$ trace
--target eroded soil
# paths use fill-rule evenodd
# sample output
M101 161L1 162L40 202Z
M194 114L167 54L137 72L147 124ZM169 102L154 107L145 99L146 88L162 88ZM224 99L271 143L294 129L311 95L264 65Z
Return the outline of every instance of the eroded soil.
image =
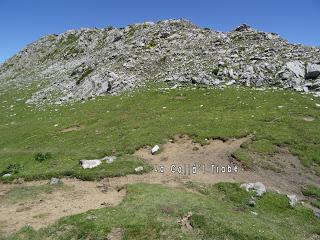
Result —
M262 182L269 189L283 193L295 193L302 199L300 190L302 185L309 184L320 184L320 179L303 167L298 158L290 154L287 150L283 149L270 158L270 162L279 163L283 171L277 172L256 166L250 171L244 170L241 165L230 156L244 142L250 137L225 141L217 140L208 140L208 144L203 146L184 136L177 137L162 146L160 153L152 155L149 148L144 148L137 151L135 155L144 159L154 166L155 170L145 174L130 175L122 177L107 178L97 182L88 182L75 179L61 179L67 188L60 189L48 194L41 195L39 198L20 202L13 204L4 203L2 199L16 184L0 184L0 233L9 234L28 224L36 229L43 227L62 217L75 214L102 207L118 205L126 194L125 185L141 182L163 184L173 187L181 186L188 181L195 181L210 184L221 182ZM47 181L36 181L19 184L25 186L31 186L47 184ZM114 230L115 240L122 231ZM196 173L192 167L196 165Z

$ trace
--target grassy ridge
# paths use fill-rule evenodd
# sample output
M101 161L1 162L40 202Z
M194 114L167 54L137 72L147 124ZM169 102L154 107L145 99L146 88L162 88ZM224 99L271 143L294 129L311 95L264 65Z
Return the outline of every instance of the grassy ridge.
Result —
M304 165L311 167L320 173L320 128L319 119L320 108L316 107L316 103L320 103L319 99L312 100L310 95L301 95L292 91L278 90L259 91L245 88L210 89L186 87L182 89L174 89L170 90L162 89L141 90L130 94L126 93L119 96L106 96L82 103L81 102L64 106L47 106L40 109L23 103L29 93L13 91L0 95L0 172L5 172L11 164L15 164L19 170L13 177L25 177L29 179L46 178L56 175L70 175L85 179L93 179L97 177L122 175L132 172L135 167L144 163L127 155L132 153L137 149L146 145L160 144L177 133L188 134L201 143L206 143L205 138L223 138L240 137L250 134L255 134L257 142L247 148L264 152L272 151L274 145L288 146L291 152L298 155ZM102 157L106 155L119 155L119 161L114 163L114 168L109 171L104 168L88 171L82 171L77 163L81 159L89 159ZM38 162L34 160L36 153L48 153L52 156L49 160ZM78 131L66 132L60 132L65 128L79 124L84 127ZM308 122L302 119L307 116L315 119ZM24 100L15 101L20 98Z
M222 183L213 186L201 185L189 182L188 187L199 191L201 193L187 192L182 189L174 189L158 185L138 184L128 186L128 194L122 203L116 207L94 210L81 214L63 218L50 226L35 232L31 227L26 227L8 238L8 240L21 239L98 239L106 239L107 234L115 227L124 229L124 239L214 239L245 240L261 239L265 240L278 239L290 239L294 240L309 239L317 239L320 234L320 224L311 211L300 206L294 208L290 207L288 200L285 196L273 193L269 193L258 199L256 207L249 207L247 204L251 194L239 188L238 184ZM189 212L193 212L190 221L193 229L188 231L181 228L177 221Z

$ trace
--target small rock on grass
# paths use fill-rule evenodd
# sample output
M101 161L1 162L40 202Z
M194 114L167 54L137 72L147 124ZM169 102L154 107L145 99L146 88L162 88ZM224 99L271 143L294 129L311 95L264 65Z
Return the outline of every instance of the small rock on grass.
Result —
M7 173L5 174L1 177L5 177L4 178L12 176L12 174L11 173Z
M145 169L141 166L135 168L135 172L139 173L137 172L141 172Z
M256 216L258 215L258 213L253 211L250 211L250 213Z
M107 161L105 162L111 164L116 158L116 156L107 156L105 157L102 159L101 160Z
M89 169L94 168L98 166L102 163L101 160L80 160L79 162L83 169Z
M296 195L294 194L290 194L292 195L287 194L287 198L288 196L290 206L293 207L298 203L298 199Z
M51 185L55 185L60 183L62 181L58 178L53 177L53 179L52 177L49 184Z
M255 207L256 203L256 200L253 198L251 198L248 203L249 206L254 207Z
M157 145L155 145L151 150L151 154L155 154L158 150L159 152L160 147Z
M193 228L191 224L192 212L187 212L189 213L182 218L177 221L177 222L181 227L186 229L188 230L192 230Z

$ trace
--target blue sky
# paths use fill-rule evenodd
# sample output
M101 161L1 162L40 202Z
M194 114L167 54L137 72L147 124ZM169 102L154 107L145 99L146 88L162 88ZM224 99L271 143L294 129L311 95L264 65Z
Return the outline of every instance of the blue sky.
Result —
M54 0L50 1L38 0L19 1L15 0L0 0L0 63L22 49L25 45L34 41L45 34L61 33L69 29L85 27L103 27L111 25L119 27L138 22L151 21L173 18L185 18L202 27L207 27L222 31L228 31L242 23L246 23L260 30L271 32L276 32L293 43L301 43L314 46L320 46L320 0L282 0L268 0L264 1L254 0L225 0L219 1L199 0L195 1L187 0L161 0L157 1L145 0L128 1L120 0L107 1L97 0L84 1L80 0Z

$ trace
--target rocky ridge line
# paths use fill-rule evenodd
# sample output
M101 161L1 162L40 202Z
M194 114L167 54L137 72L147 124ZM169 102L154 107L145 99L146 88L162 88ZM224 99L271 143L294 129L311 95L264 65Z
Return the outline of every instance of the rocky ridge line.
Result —
M165 82L173 86L188 84L195 84L211 86L240 85L255 87L270 87L291 88L298 91L311 92L316 96L320 96L320 48L303 46L298 44L291 44L274 33L261 32L244 24L229 32L218 32L205 28L201 28L184 19L179 19L130 25L124 28L112 28L71 30L59 35L48 35L31 44L0 66L0 90L4 92L11 87L35 92L26 102L35 104L48 103L61 104L65 102L81 100L97 96L109 94L116 94L125 90L146 85L150 82Z

